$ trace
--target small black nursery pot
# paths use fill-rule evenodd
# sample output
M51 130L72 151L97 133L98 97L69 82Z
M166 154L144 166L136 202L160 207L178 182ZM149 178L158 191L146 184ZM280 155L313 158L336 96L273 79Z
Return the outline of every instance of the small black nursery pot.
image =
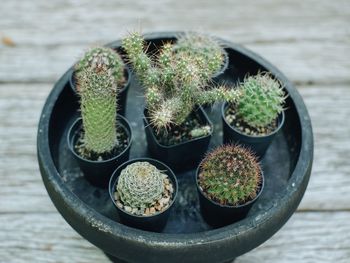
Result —
M285 119L285 115L283 111L279 114L277 128L271 133L267 135L263 136L256 136L248 135L243 133L233 126L228 123L225 117L225 113L229 103L224 103L222 106L222 111L223 133L223 140L224 144L229 143L238 143L248 147L255 152L258 158L261 159L264 155L266 151L276 135L282 127Z
M80 136L82 131L82 119L78 118L72 125L68 132L67 139L68 147L75 159L78 163L81 170L88 181L95 186L103 188L107 188L109 181L111 175L115 168L121 164L129 159L130 148L132 141L132 133L130 125L126 119L122 116L118 114L117 119L118 125L124 130L128 138L128 142L126 148L121 152L117 155L105 160L99 161L95 161L86 159L81 156L76 152L75 147Z
M244 204L236 206L222 205L208 198L201 190L199 186L198 180L198 176L200 171L200 167L198 167L196 174L196 183L198 195L199 196L200 208L201 213L205 221L210 225L216 228L225 226L231 224L240 220L244 219L252 206L260 196L263 190L264 186L264 175L261 169L261 181L260 185L259 190L255 198L251 200Z
M200 161L205 153L207 149L212 135L212 131L207 135L193 139L174 145L168 146L160 144L156 137L155 132L149 122L147 116L148 118L147 110L145 110L143 119L145 128L147 144L148 144L148 149L151 156L165 163L175 171L182 171L194 168ZM204 110L200 106L196 111L201 122L205 125L213 126L207 115Z
M126 225L144 230L157 232L161 232L164 228L166 224L170 214L171 209L173 206L177 196L178 190L178 183L175 175L169 167L163 163L157 160L149 158L136 158L128 161L119 166L114 172L111 177L109 183L109 191L110 197L114 205L117 210L121 223ZM159 170L166 174L171 182L173 187L173 191L169 206L165 210L152 215L137 215L127 212L123 209L118 206L114 196L120 175L123 169L124 169L129 165L136 162L147 162L155 166Z
M131 79L131 75L130 70L128 66L125 66L124 69L124 74L125 82L124 84L117 95L117 102L118 107L117 109L117 113L124 116L125 114L126 107L127 95L130 85ZM75 73L74 70L70 76L69 82L71 88L75 94L77 93L76 88L76 84Z

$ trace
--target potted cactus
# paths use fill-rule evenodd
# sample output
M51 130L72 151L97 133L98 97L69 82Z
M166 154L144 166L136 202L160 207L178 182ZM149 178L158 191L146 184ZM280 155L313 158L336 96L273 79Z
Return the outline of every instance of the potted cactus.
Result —
M182 34L178 37L176 42L173 47L175 53L179 55L186 54L194 58L194 60L198 63L200 67L207 66L208 68L208 73L213 80L217 81L218 77L227 69L229 61L227 53L221 44L215 38L205 35L194 32L190 32L188 33Z
M76 95L77 91L77 77L78 73L88 67L102 63L108 66L110 73L114 76L117 86L119 87L117 95L117 113L123 115L125 114L127 94L130 84L130 74L129 69L124 63L120 55L114 50L110 48L106 47L94 47L87 51L84 55L74 66L74 70L70 77L70 84L71 88Z
M267 149L274 137L282 127L284 122L284 110L283 106L285 102L286 97L280 82L272 77L270 73L259 73L255 76L247 76L238 88L240 95L239 99L234 103L227 103L222 106L223 129L224 137L224 143L233 142L238 142L249 147L256 153L259 158L263 157Z
M263 190L264 184L264 179L263 174L256 157L250 150L238 145L229 145L221 145L209 153L202 161L197 169L196 180L199 197L201 212L207 223L215 227L220 227L237 221L245 217L253 204L258 198Z
M108 52L102 52L94 53L94 59L90 62L91 56L89 51L78 64L82 65L76 73L76 87L80 100L80 107L81 117L76 120L71 127L68 133L68 147L77 161L86 178L94 185L107 188L110 176L115 168L128 159L132 136L130 125L126 119L117 113L117 101L116 97L121 87L117 85L122 77L123 62L116 56L114 61ZM88 64L83 61L90 61ZM114 66L110 67L111 62Z
M145 90L146 107L144 120L149 152L155 157L166 163L175 170L182 170L194 167L200 160L208 146L212 130L212 125L200 105L222 101L234 102L238 95L236 90L217 87L206 90L207 83L210 79L211 71L207 63L198 63L197 59L185 52L175 53L172 43L165 43L159 53L156 60L149 57L145 49L146 44L142 36L138 33L132 33L123 40L123 46L137 76ZM197 150L191 152L192 148Z
M176 178L174 174L170 168L164 164L156 160L148 158L132 159L126 162L117 168L110 179L109 188L110 196L118 212L121 222L124 224L142 229L147 230L160 232L164 227L169 216L170 210L176 198L178 186Z

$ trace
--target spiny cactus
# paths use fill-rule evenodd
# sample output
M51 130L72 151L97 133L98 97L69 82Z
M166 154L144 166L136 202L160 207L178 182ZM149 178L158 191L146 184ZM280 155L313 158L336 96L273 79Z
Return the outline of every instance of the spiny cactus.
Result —
M164 190L164 179L167 177L153 165L147 162L136 162L129 165L124 169L122 170L118 180L117 187L117 192L123 205L133 208L143 209L148 208L156 204L162 197Z
M191 33L184 34L179 37L174 45L175 52L179 54L184 53L194 58L196 62L199 66L208 69L204 71L205 77L210 77L216 73L219 72L222 66L227 55L225 51L218 41L211 37L196 33L190 32Z
M210 77L208 73L208 63L198 63L198 58L186 52L176 52L171 43L166 43L160 51L156 61L152 60L145 52L145 42L142 36L138 33L132 33L123 40L123 47L126 51L130 61L133 64L134 70L145 89L145 96L150 119L153 126L157 129L167 128L170 124L181 125L197 105L206 104L211 104L217 101L226 101L233 102L237 99L239 91L233 89L227 89L223 86L210 89L206 89Z
M245 78L244 82L240 84L241 95L235 106L237 115L242 118L244 122L254 128L265 127L273 122L283 110L283 106L285 99L285 95L283 90L279 81L273 79L269 73L260 73L255 76L250 76Z
M212 200L221 204L233 206L243 204L255 198L259 189L261 180L261 171L256 157L248 150L237 145L223 145L210 152L200 164L200 171L198 181L200 187L205 195Z
M115 146L117 142L116 125L117 106L116 95L119 91L120 87L118 84L123 77L124 64L119 55L110 48L97 47L88 51L80 61L76 65L76 74L77 90L80 97L80 107L83 125L83 147L90 153L102 154L110 152Z

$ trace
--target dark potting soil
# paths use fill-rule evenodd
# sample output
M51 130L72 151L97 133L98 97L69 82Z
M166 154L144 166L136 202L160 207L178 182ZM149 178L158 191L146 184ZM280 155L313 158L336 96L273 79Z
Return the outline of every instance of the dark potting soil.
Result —
M278 123L278 119L277 119L266 127L256 128L251 126L244 122L244 121L241 117L237 116L234 106L235 105L230 105L226 108L225 113L225 118L228 123L233 127L241 132L241 133L252 136L264 136L268 135L277 129Z
M183 124L179 125L174 125L170 126L167 130L155 131L155 129L153 129L156 138L159 143L166 146L170 146L185 142L200 137L193 137L191 134L192 131L196 129L201 128L205 126L209 126L208 124L204 124L201 122L199 117L197 113L191 113L184 122ZM210 128L208 132L210 132Z
M88 151L84 146L83 139L83 132L80 132L79 137L79 138L74 146L74 148L77 154L83 158L93 161L101 161L110 159L118 155L122 152L127 148L129 142L129 138L127 133L124 128L120 127L117 127L117 142L115 146L112 150L112 151L106 153L100 154Z

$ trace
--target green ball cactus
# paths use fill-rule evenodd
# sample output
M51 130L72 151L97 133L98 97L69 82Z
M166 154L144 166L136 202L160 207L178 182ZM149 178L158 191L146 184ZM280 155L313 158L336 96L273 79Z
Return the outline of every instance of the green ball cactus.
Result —
M111 49L100 47L90 49L76 65L76 75L77 91L80 97L80 107L83 125L83 147L89 153L102 154L111 152L117 143L116 123L117 107L116 96L120 88L119 84L122 80L123 76L124 65L119 55Z
M255 128L265 127L273 122L283 110L283 106L285 99L285 95L283 90L279 81L272 78L270 74L266 73L260 73L255 76L250 76L246 78L239 88L241 92L241 96L237 102L235 108L237 115L248 125Z
M184 53L194 58L199 66L206 69L202 74L208 74L207 77L210 77L216 73L219 72L222 66L227 55L225 51L218 41L211 37L196 33L193 32L181 35L174 46L175 53Z
M123 40L123 46L133 67L135 72L145 89L145 96L151 124L158 130L169 127L172 124L177 125L181 125L195 108L196 105L211 104L220 101L234 102L240 93L235 89L228 89L223 86L206 89L212 76L208 72L208 66L213 62L214 58L207 56L208 61L199 63L198 61L205 58L196 56L193 52L180 52L175 49L172 44L166 42L160 51L156 61L150 58L145 51L145 41L139 33L132 33Z
M223 145L210 152L200 164L200 171L198 177L198 184L204 194L210 199L222 205L237 206L245 203L255 198L259 189L262 180L260 167L256 158L249 150L237 145Z
M156 204L162 197L164 190L164 179L167 177L153 165L147 162L136 162L129 165L124 169L122 170L118 180L117 187L117 191L118 195L124 206L128 206L132 208L145 209L150 207Z

